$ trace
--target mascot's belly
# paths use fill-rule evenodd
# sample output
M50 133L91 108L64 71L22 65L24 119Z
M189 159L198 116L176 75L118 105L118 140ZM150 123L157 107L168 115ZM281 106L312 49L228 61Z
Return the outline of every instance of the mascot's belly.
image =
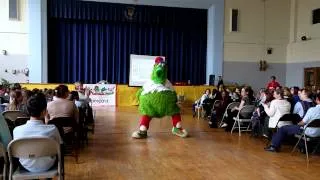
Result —
M139 103L139 110L142 115L146 115L152 117L158 117L158 118L166 116L171 116L180 112L180 110L176 103L177 101L177 96L175 92L173 91L160 91L162 92L157 92L145 94L140 96Z

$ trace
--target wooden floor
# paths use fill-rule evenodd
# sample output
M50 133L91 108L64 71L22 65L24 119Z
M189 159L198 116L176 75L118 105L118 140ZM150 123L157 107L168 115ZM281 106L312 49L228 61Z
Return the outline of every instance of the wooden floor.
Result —
M118 108L105 108L97 110L96 127L96 131L94 135L90 136L89 145L82 150L80 156L78 165L72 157L66 157L66 179L135 179L139 180L144 179L232 179L275 179L279 180L284 179L296 180L307 179L320 179L320 156L312 156L308 165L303 154L298 153L293 156L289 153L292 147L288 146L284 147L280 153L270 153L263 150L265 143L260 139L253 138L246 134L239 138L237 133L233 134L227 133L220 129L209 129L206 121L202 120L193 119L189 110L184 110L183 115L183 123L185 128L189 130L190 136L191 137L184 139L171 135L171 122L170 118L154 119L151 123L148 139L136 140L131 138L131 133L137 129L139 116L136 107L122 107Z

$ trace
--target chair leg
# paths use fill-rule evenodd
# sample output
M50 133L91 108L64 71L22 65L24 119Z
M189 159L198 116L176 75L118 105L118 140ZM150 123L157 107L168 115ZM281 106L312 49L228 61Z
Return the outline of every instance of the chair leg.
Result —
M3 166L3 179L7 179L7 165L9 164L4 163Z
M241 126L240 121L236 123L238 123L239 132L239 136L241 136Z
M231 134L232 134L234 129L235 129L235 126L237 121L235 121L231 130Z
M246 131L250 131L249 130L251 123L250 121L247 127Z
M294 153L295 150L301 140L302 136L301 134L301 136L298 140L293 149L291 152L292 153Z
M307 158L307 162L309 163L309 160L308 151L306 138L304 133L304 141L306 154Z
M197 112L198 120L200 119L200 108L197 108Z
M218 127L221 127L224 121L225 115L224 113Z

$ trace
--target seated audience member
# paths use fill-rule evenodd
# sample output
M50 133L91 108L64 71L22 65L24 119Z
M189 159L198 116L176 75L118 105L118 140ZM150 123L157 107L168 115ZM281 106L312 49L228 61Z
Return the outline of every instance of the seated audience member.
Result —
M0 85L0 97L4 96L5 94L5 89L3 85Z
M64 117L69 117L74 118L74 120L78 121L78 110L75 104L67 99L69 95L69 91L67 86L63 85L59 85L55 90L56 94L56 100L49 102L47 106L47 110L48 112L46 118L46 122L47 122L55 118Z
M276 77L275 76L271 76L271 81L268 83L266 88L269 90L275 90L280 87L280 86L279 82L276 81Z
M221 93L226 90L225 89L225 88L223 84L222 83L219 87L218 85L218 91Z
M239 102L240 100L241 95L239 94L241 94L240 89L241 88L236 87L235 90L230 92L229 95L230 96L232 101L235 102Z
M14 129L13 134L14 139L39 136L52 138L62 145L62 141L58 129L53 125L45 125L42 119L43 119L46 113L47 102L44 94L38 93L40 94L36 94L29 99L27 103L27 108L30 115L30 121L29 119L25 125L18 126ZM43 172L49 170L55 163L57 157L43 157L39 158L20 158L19 160L22 166L27 170L31 172Z
M79 96L77 91L73 91L71 92L70 93L68 99L69 100L75 103L75 104L79 109L79 107L84 108L86 108L86 104L84 103L82 102L84 101L79 101Z
M28 99L32 96L32 91L28 90L22 90L22 96L23 98L22 102L22 106L21 111L25 113L26 114L28 114L27 107L27 103Z
M196 101L195 102L193 105L192 111L193 113L193 117L195 117L196 113L196 107L203 107L203 105L206 100L209 100L211 91L209 90L211 89L206 89L205 92L201 97L201 98Z
M256 136L260 135L264 132L263 131L267 134L268 130L269 129L264 127L268 127L268 122L269 118L265 112L263 105L263 104L267 104L269 106L270 104L273 99L273 95L272 94L269 90L263 89L260 92L260 98L257 100L256 105L257 107L253 114L252 118L252 123L253 135ZM262 129L263 128L265 129Z
M47 102L49 102L53 101L54 94L54 90L53 89L49 89L47 90L45 95L46 95Z
M294 107L295 103L293 97L289 88L288 87L284 87L283 90L284 97L283 98L288 101L291 105L290 113L291 112L292 114Z
M219 99L221 102L220 101L219 106L213 107L213 109L216 114L216 116L220 117L221 116L222 116L226 109L230 102L231 104L232 100L231 101L230 97L226 91L222 91L221 94L221 99Z
M79 96L77 91L71 91L67 99L74 102L77 100L79 100Z
M24 97L22 96L22 92L19 90L14 90L16 91L11 91L10 94L11 101L7 107L6 106L6 110L13 111L22 111L23 113L27 114L26 104L23 103Z
M220 100L222 99L221 94L221 92L216 89L212 89L212 92L210 96L209 95L209 99L206 99L203 103L203 110L204 108L206 115L205 113L205 117L206 117L210 116L211 112L212 109L215 101Z
M279 150L280 147L282 142L285 138L289 136L293 136L295 134L301 133L303 130L303 125L305 129L307 124L314 120L319 120L320 118L320 94L317 94L316 103L316 107L311 107L307 112L303 119L297 124L299 125L292 125L284 126L279 129L277 133L274 134L271 145L264 150L268 151L275 152ZM307 136L314 137L319 137L320 135L320 129L318 128L307 128L305 132Z
M14 83L12 87L13 92L14 91L16 90L20 90L21 92L22 88L21 85L18 83Z
M93 122L93 110L91 106L90 105L91 100L90 98L91 90L88 88L83 87L83 83L80 81L79 81L75 83L75 88L78 93L79 98L80 99L75 102L78 108L79 107L84 108L84 109L86 112L86 121Z
M290 90L288 87L284 87L283 89L284 99L288 99L286 100L291 99L293 98Z
M90 98L89 98L91 91L90 93L90 89L86 88L83 87L83 83L80 81L79 81L75 83L75 88L79 95L79 100L82 101L89 103L90 102Z
M5 119L0 112L0 141L3 145L5 149L6 150L7 150L7 146L10 142L12 140L12 136L11 136L9 128Z
M293 87L290 89L292 95L293 101L293 107L295 104L296 103L300 100L299 98L299 94L298 96L299 92L299 87L295 87L297 86Z
M216 100L220 100L221 99L221 95L219 91L216 89L212 89L211 94L210 93L209 98L204 99L202 103L203 110L205 111L205 117L208 117L210 115L213 104Z
M286 114L289 114L290 112L291 105L287 100L283 99L283 91L279 89L273 92L273 96L275 99L271 101L270 106L270 107L266 104L264 102L263 106L266 113L269 117L269 128L276 128L276 127L278 123L278 127L282 127L283 126L288 125L288 122L278 122L281 117Z
M313 101L309 98L310 94L309 90L305 89L301 89L301 93L299 93L299 97L300 101L299 101L295 104L293 112L294 114L298 114L301 118L303 118L309 108L314 106L314 105Z
M236 117L238 112L245 106L248 105L253 105L254 103L254 98L252 89L249 87L245 87L241 89L241 101L239 106L237 107L235 107L228 112L227 111L228 115L227 121L220 127L226 127L226 131L230 131L232 128L234 122L233 117Z

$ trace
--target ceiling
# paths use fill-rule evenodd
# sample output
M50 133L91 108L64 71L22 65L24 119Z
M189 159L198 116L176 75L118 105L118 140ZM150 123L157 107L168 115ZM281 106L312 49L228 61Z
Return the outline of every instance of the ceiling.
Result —
M147 5L160 6L175 7L192 8L207 9L216 1L221 1L219 0L84 0L87 1L97 1L102 2L121 3L128 4Z

